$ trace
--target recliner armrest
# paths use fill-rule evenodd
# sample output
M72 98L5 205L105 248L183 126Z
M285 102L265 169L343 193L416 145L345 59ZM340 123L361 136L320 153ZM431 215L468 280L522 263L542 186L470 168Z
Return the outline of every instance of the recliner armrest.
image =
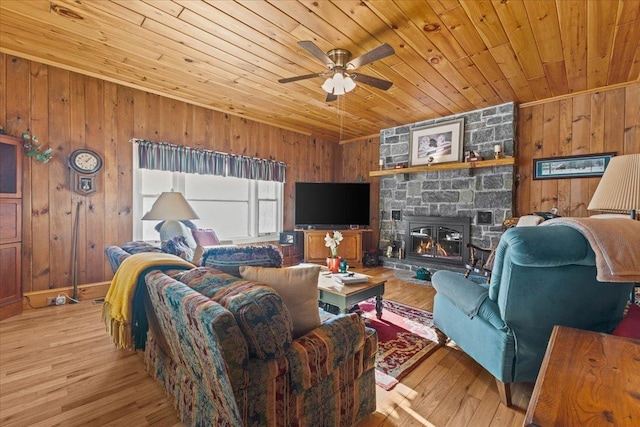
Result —
M445 296L458 308L469 317L473 317L477 315L481 305L488 296L487 288L483 286L465 278L462 274L444 270L438 270L432 277L432 284L438 293L442 293Z
M502 317L500 313L499 308L496 302L486 297L482 303L479 308L477 316L485 320L497 329L504 331L508 330L508 328Z

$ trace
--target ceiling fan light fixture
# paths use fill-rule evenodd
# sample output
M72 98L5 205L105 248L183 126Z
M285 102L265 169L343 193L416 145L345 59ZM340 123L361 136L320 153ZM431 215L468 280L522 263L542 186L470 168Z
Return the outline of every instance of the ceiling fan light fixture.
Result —
M336 95L345 95L344 78L341 72L338 72L334 74L333 79L333 94Z
M333 93L334 88L333 79L334 78L330 77L328 78L327 78L321 87L324 91L330 94Z
M327 93L326 102L336 101L337 97L353 90L360 82L381 90L388 90L394 83L369 75L350 73L360 67L389 56L395 54L394 48L385 43L353 59L350 51L340 48L333 49L325 53L311 40L298 41L298 45L327 66L328 71L278 79L279 83L288 83L318 77L328 77L320 87Z
M343 83L345 92L349 92L353 90L356 86L355 82L353 80L350 76L348 76L344 78Z

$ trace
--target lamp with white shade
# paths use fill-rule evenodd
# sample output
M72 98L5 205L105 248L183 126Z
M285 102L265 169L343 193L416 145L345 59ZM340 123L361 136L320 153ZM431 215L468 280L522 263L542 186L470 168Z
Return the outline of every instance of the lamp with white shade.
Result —
M614 156L609 163L587 208L589 211L598 211L610 213L625 213L629 214L631 219L636 219L636 213L640 208L640 154L628 154L630 155Z
M142 220L160 220L164 221L159 231L161 240L163 241L168 240L176 236L183 235L186 228L184 224L179 221L184 220L199 219L199 217L180 192L163 192L153 204L151 210L142 217ZM187 242L191 248L191 245L188 238ZM195 240L192 245L195 247Z

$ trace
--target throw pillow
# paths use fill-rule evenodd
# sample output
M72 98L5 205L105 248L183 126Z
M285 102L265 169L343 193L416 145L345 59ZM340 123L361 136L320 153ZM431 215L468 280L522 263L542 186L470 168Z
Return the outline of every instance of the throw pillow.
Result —
M318 300L318 280L321 266L283 268L277 268L242 266L239 272L244 279L266 284L273 288L281 297L291 316L293 323L293 338L297 338L318 327L321 323L319 315Z
M220 242L214 230L208 229L197 229L192 231L193 237L195 241L198 245L205 246L212 246L219 245Z
M209 229L197 229L192 231L193 237L196 243L196 247L194 253L194 257L192 262L196 265L201 265L202 257L207 247L216 246L220 245L219 239L213 230Z
M635 339L640 340L640 306L630 303L629 305L627 314L613 332L612 334L614 335L631 338Z

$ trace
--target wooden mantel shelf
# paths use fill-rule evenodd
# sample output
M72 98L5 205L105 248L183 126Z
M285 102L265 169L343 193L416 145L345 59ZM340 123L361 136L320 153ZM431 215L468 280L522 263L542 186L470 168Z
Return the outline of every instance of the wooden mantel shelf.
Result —
M370 171L369 176L374 177L401 174L405 174L425 172L441 170L462 169L468 169L483 168L496 166L515 165L515 157L505 157L507 158L485 160L470 162L460 162L424 165L404 168L379 170L380 171Z

